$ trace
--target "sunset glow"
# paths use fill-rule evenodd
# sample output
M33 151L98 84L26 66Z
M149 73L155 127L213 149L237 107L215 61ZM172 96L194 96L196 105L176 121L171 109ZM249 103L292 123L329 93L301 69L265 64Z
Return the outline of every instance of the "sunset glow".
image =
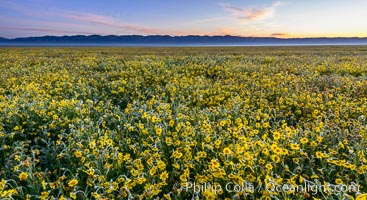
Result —
M298 37L367 37L367 11L367 1L360 0L320 1L313 0L307 1L283 0L235 1L209 0L167 1L159 0L146 2L142 0L130 1L125 0L119 1L77 1L18 0L14 1L0 0L0 36L9 38L50 35L89 35L93 34L108 35L128 35L132 34L147 35L228 35L287 38Z

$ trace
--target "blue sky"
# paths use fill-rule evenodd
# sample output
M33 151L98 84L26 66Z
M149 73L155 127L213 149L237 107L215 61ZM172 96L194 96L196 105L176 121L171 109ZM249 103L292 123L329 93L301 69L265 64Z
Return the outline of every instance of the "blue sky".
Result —
M132 1L122 0L93 0L85 1L65 0L61 1L51 0L0 0L0 37L12 38L17 37L52 35L58 35L95 34L108 35L112 34L119 35L135 34L148 35L160 34L167 35L229 35L252 36L299 37L367 37L367 0L304 0L233 0L229 1L221 0L185 0L181 1L151 0L136 0Z

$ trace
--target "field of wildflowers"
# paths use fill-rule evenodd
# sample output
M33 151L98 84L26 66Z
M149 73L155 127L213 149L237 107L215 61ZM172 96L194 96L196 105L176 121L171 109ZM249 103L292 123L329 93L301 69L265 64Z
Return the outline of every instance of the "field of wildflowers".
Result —
M367 47L230 47L214 48L0 48L0 199L230 199L364 199L363 194L367 192Z

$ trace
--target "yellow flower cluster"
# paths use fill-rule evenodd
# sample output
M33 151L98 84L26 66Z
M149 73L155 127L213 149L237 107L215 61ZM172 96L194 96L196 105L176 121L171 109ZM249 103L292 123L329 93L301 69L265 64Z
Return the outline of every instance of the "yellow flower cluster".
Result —
M367 47L267 47L225 48L205 48L0 48L0 199L306 199L310 198L319 199L362 199L367 189ZM300 188L307 185L312 187Z

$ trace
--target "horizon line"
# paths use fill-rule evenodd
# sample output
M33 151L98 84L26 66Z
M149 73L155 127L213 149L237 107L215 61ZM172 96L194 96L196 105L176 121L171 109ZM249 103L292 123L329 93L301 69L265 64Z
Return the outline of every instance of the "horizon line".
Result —
M328 39L336 39L340 38L351 39L353 38L358 39L362 39L367 38L367 35L366 37L354 36L331 36L333 37L324 36L314 37L316 36L310 37L285 37L265 36L250 36L232 35L228 34L224 35L203 35L197 34L179 35L159 34L146 34L148 35L142 34L130 34L120 35L110 34L106 35L102 34L73 34L69 35L51 35L31 36L17 37L11 38L0 36L0 38L8 39L9 40L26 38L30 38L51 37L64 37L83 36L87 36L85 37L94 36L100 36L104 37L109 36L118 36L116 37L125 36L141 36L146 37L153 36L157 36L178 37L187 37L191 36L202 37L229 37L250 38L264 38L285 39L321 39L319 38Z

